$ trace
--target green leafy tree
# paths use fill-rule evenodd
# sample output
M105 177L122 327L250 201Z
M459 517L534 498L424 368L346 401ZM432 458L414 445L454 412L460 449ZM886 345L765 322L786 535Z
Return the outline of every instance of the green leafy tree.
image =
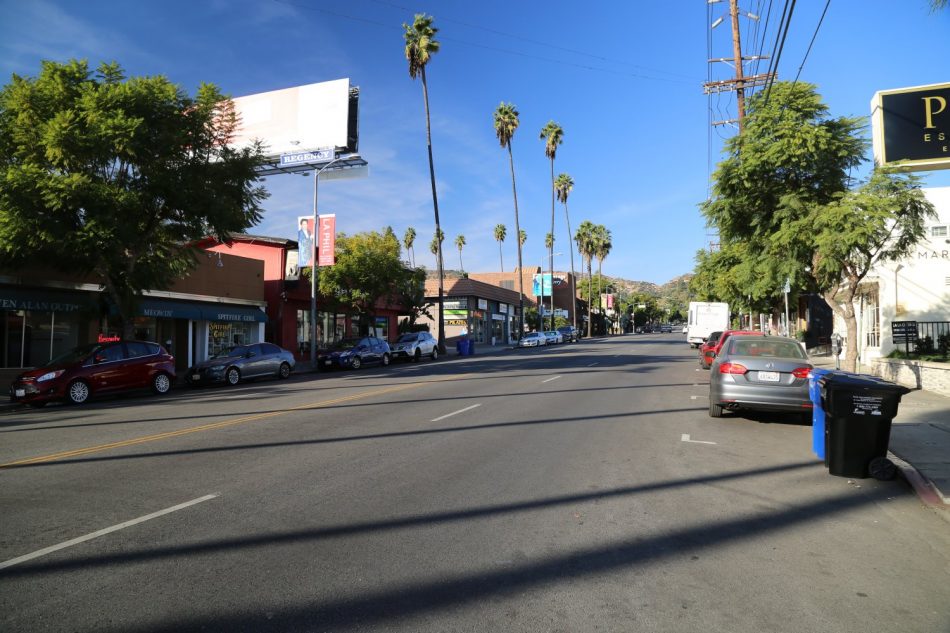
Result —
M553 281L553 249L554 245L553 236L555 232L555 190L554 163L558 147L563 143L563 129L555 122L551 120L542 128L539 138L545 141L545 156L550 160L551 190L551 218L550 233L552 237L552 242L548 245L549 259L549 271ZM554 297L552 292L550 300L551 310L552 328L553 330L554 308Z
M500 267L500 271L504 271L502 247L502 244L506 238L507 234L507 230L504 224L498 223L494 229L494 239L499 243Z
M557 198L564 206L570 253L572 307L571 305L572 325L576 328L576 298L577 293L575 276L574 253L575 249L567 204L569 196L573 189L574 185L573 179L567 173L561 173L555 180L554 186Z
M524 331L524 288L522 271L523 263L523 246L526 239L526 234L520 227L519 211L514 168L513 164L512 139L520 123L519 114L514 104L502 102L496 109L493 116L495 132L501 146L508 150L510 173L511 173L514 204L515 226L515 232L518 237L517 253L519 277L519 312L521 316L517 335L519 339Z
M351 235L339 234L336 241L335 256L335 265L321 268L319 275L319 290L321 294L335 299L342 305L351 309L357 314L360 332L364 334L368 331L377 302L386 297L398 295L406 282L407 275L416 273L407 270L400 258L401 250L399 240L390 229L381 234L375 231Z
M430 113L426 75L426 67L432 56L440 50L440 44L435 38L438 29L433 26L433 18L424 14L416 14L412 25L403 24L405 45L404 52L409 65L409 74L411 79L421 78L424 98L426 125L427 148L433 204L435 229L438 235L441 231L432 148ZM438 297L438 341L440 353L445 354L444 304L444 269L442 251L442 240L438 240L436 256L439 282Z
M592 263L596 250L596 226L587 219L580 224L575 235L575 240L579 252L586 263L588 274L588 290L587 294L588 320L588 337L592 336L592 324L591 313L593 289Z
M404 233L403 242L407 252L407 256L411 256L411 262L413 267L415 267L414 244L417 235L416 230L412 227L408 227Z
M466 240L464 235L459 234L455 239L455 245L458 250L459 254L460 262L460 270L464 273L464 267L462 261L462 253L463 249L466 244Z
M807 223L813 228L815 247L812 257L811 274L816 279L826 301L845 322L847 335L844 365L847 370L854 371L857 355L857 319L854 307L854 301L861 284L873 267L901 259L912 253L914 247L925 235L925 221L937 218L933 205L926 200L918 185L919 179L913 176L890 173L879 169L874 172L867 183L842 195L832 203L817 208Z
M162 76L127 78L117 64L102 64L94 75L84 60L64 63L44 62L36 78L16 76L0 90L0 267L15 268L45 262L59 269L95 275L118 312L124 335L130 337L136 305L144 289L165 289L197 265L194 243L210 234L221 241L256 224L261 216L260 204L267 196L254 171L262 159L259 145L239 150L228 146L238 123L233 104L212 84L202 84L193 98Z

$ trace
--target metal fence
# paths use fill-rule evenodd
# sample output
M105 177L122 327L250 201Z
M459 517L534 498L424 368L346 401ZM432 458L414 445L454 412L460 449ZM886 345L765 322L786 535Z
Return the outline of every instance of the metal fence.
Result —
M912 343L913 351L916 355L928 354L939 354L945 357L950 356L950 321L939 321L937 322L917 322L917 339ZM897 345L899 349L903 346Z

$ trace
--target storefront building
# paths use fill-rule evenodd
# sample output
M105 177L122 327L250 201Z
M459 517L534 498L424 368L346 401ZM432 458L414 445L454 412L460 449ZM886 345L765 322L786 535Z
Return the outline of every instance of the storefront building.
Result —
M264 341L263 269L259 262L231 256L215 257L201 261L192 273L177 282L167 291L145 291L138 304L132 327L134 339L161 343L174 355L179 370L205 359L229 345ZM0 272L0 369L12 370L39 366L79 345L122 336L114 312L96 280L45 270Z
M538 308L547 319L550 315L551 293L553 288L555 316L564 318L571 325L576 314L579 328L586 315L586 303L576 298L576 278L570 272L554 271L552 278L549 271L541 271L541 267L526 268L520 281L524 289L526 307ZM517 295L519 291L519 271L507 272L469 273L470 279L513 291ZM535 329L538 324L525 324L527 330ZM520 305L516 299L514 305ZM539 305L543 299L543 307Z
M449 344L464 336L478 343L497 345L511 344L517 328L519 293L469 278L444 280L443 316L446 340ZM434 335L437 331L438 305L438 280L426 280L426 299L431 305L432 319L420 318L418 322L429 325L429 329Z

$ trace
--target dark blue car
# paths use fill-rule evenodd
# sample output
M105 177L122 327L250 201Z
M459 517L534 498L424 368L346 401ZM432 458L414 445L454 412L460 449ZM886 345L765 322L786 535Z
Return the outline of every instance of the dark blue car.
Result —
M385 340L375 337L345 339L318 354L318 366L322 369L329 369L336 367L347 369L358 369L364 365L376 363L387 366L391 363L392 355L389 345Z

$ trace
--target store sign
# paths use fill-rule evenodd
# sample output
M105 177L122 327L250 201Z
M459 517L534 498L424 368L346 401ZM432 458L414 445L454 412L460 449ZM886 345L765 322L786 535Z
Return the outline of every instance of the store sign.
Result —
M101 343L110 342L117 342L121 340L121 336L114 334L109 334L99 333L97 340L97 342Z
M506 316L502 314L492 314L492 320L499 321L504 321L506 320Z
M467 326L467 320L463 319L445 319L443 323L447 326Z
M456 299L448 300L443 300L443 308L447 310L448 309L466 309L467 311L468 305L467 298L460 298Z
M914 321L894 321L891 323L892 333L892 340L894 344L900 344L915 343L918 337L918 322Z
M335 214L328 214L317 217L319 226L317 236L318 242L318 266L331 266L335 264Z
M872 114L872 131L875 161L880 165L892 165L901 161L900 169L907 171L922 171L940 169L950 169L950 83L876 92L871 102Z
M503 313L504 314L508 314L509 312L509 308L508 304L500 304L499 307L499 312Z
M78 304L55 301L23 299L8 297L0 297L0 309L7 310L23 310L45 312L76 312L82 307Z
M454 317L460 317L467 318L468 314L467 309L443 309L443 318Z
M488 303L487 299L478 299L478 309L484 310L488 310Z

